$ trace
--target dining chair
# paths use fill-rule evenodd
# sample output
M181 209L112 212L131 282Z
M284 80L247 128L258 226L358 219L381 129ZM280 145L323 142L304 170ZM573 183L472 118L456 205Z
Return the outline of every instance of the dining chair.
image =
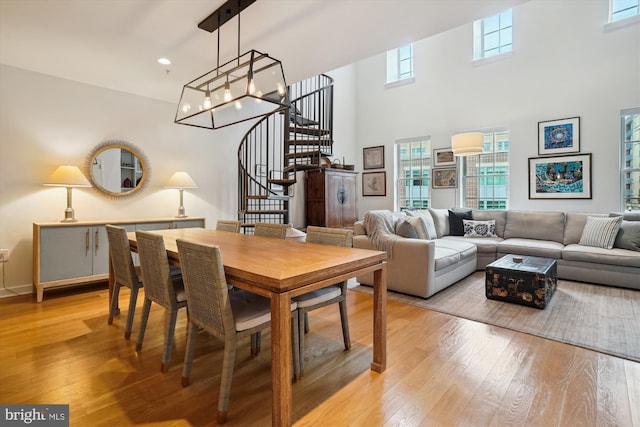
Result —
M266 223L262 222L256 222L254 230L254 235L258 236L269 237L274 238L285 239L287 230L287 224Z
M333 285L306 293L294 298L298 307L300 356L299 357L300 364L299 373L300 378L304 375L304 336L309 330L308 312L327 305L338 303L339 305L343 337L345 350L349 350L351 346L348 319L348 313L346 300L347 292L347 281L344 281L339 284ZM312 226L308 226L306 230L306 242L345 247L352 247L352 230Z
M240 221L232 220L217 220L216 226L216 230L222 231L226 231L238 233L240 230Z
M124 336L128 340L130 339L139 289L143 286L138 270L134 266L126 229L109 224L105 225L107 233L109 245L109 252L113 271L114 283L111 303L109 313L108 324L111 325L118 309L118 300L120 289L123 285L130 289L129 304Z
M141 267L145 298L136 350L141 351L152 301L163 307L167 312L166 318L164 350L161 367L161 372L167 372L171 355L178 310L187 306L182 276L172 275L167 256L164 240L162 235L144 231L136 231L136 238Z
M244 290L229 293L219 247L178 239L177 244L183 276L189 315L188 322L187 342L182 377L182 386L189 386L195 344L199 329L206 331L224 342L224 352L217 415L217 421L220 425L226 421L236 353L239 340L247 336L251 336L270 326L270 299ZM296 304L291 302L292 322L291 329L294 378L297 378L298 357L297 322Z

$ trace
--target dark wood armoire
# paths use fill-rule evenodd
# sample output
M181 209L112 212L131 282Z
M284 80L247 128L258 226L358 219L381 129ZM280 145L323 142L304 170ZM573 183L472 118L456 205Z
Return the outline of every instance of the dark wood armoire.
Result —
M305 172L306 206L306 225L340 228L352 228L357 218L357 199L356 194L358 172L332 168L322 168Z

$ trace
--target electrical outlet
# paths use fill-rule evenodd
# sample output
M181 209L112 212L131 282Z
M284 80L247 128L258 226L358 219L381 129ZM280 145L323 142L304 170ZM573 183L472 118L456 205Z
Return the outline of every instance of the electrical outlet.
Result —
M9 258L9 250L7 249L0 249L0 262L7 262Z

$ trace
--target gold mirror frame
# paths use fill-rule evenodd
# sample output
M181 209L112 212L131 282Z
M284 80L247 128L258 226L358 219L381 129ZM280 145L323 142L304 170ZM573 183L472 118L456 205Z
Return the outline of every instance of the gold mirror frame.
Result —
M134 196L141 192L149 183L151 174L151 170L148 158L144 154L139 148L125 141L115 140L110 140L102 143L95 147L89 154L86 161L85 170L87 177L91 182L94 188L106 195L113 198L124 199ZM118 191L113 188L108 188L99 180L94 175L94 169L96 165L102 166L100 155L112 149L121 149L117 164L110 167L120 169L120 185ZM130 155L132 163L123 164L122 151ZM123 174L131 173L131 175L123 178ZM128 179L128 185L131 185L130 190L125 184Z

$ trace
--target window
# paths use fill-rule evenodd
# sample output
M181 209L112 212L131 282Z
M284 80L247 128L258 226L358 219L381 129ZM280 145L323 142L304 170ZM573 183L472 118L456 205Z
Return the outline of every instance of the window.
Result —
M462 207L477 209L493 209L504 210L508 208L509 160L509 131L502 130L484 134L484 145L483 154L471 156L462 157L461 168L462 168L461 203Z
M621 111L621 141L622 163L621 167L622 175L622 209L625 211L640 211L640 107Z
M414 77L413 70L413 45L409 44L398 48L387 51L387 73L386 84L412 79Z
M639 7L640 0L610 0L610 13L609 22L613 22L632 17L639 14L640 5Z
M474 41L474 60L485 58L512 51L512 11L510 9L506 11L480 20L474 21L473 27Z
M408 139L396 142L396 167L397 175L396 202L397 210L404 208L428 208L430 204L431 152L431 142L429 137Z

